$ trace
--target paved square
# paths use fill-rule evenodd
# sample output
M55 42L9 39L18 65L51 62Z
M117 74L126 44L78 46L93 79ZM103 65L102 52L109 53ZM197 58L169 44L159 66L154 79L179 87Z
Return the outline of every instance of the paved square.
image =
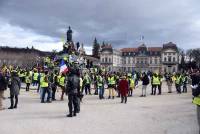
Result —
M145 98L138 97L141 93L141 86L134 91L134 97L128 97L128 104L121 104L119 98L113 99L98 100L98 96L85 96L81 105L81 113L76 116L78 117L71 118L67 118L66 115L68 113L67 98L65 95L65 101L57 101L50 104L40 104L39 95L33 90L29 92L26 92L22 89L19 99L18 109L12 110L5 110L0 112L0 134L74 134L198 134L198 129L196 117L196 106L191 103L192 99L191 92L184 94L176 94L173 87L174 92L171 94L167 94L165 83L163 83L164 94L160 96L153 96L149 95ZM9 106L9 99L4 100L4 106ZM150 86L148 86L148 94L150 94ZM5 95L8 96L8 90Z

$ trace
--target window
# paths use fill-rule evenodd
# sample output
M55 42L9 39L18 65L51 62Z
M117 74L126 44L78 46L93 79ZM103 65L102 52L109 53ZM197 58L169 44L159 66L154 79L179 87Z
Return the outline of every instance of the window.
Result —
M147 59L145 59L145 64L147 64Z
M130 56L128 59L128 64L130 64Z
M174 66L173 68L173 72L176 72L176 68Z
M167 55L166 51L164 54L165 55Z
M166 56L165 58L164 56L164 62L168 61L167 60Z
M168 54L171 55L171 53Z
M108 62L107 58L106 56L105 60L106 64Z
M152 58L150 58L150 64L152 64Z
M173 62L175 62L175 57L173 57Z
M134 57L132 60L133 65L135 62Z
M171 56L168 56L168 62L171 62Z
M111 62L111 58L109 58L109 64Z
M157 58L155 58L155 64L157 64Z
M137 60L137 63L139 63L139 57Z
M104 62L104 58L102 58L102 62Z

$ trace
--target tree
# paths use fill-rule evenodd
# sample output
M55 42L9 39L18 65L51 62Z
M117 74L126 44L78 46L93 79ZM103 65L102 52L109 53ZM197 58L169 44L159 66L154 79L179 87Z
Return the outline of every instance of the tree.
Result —
M200 67L200 48L196 48L198 49L191 49L187 51L187 55L190 59L190 61L195 61L198 68Z
M184 51L181 51L181 61L179 65L179 69L184 70L186 69L185 56Z
M98 58L99 58L99 54L100 46L96 38L95 38L93 43L93 47L92 52L93 57Z

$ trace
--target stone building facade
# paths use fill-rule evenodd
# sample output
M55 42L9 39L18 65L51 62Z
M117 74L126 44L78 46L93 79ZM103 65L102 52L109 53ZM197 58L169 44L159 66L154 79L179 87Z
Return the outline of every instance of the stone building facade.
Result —
M158 72L175 72L178 70L179 56L178 50L176 44L170 42L166 44L165 45L164 43L162 47L148 47L144 44L140 45L138 48L123 48L119 50L113 49L111 45L107 45L105 46L101 49L100 58L100 63L102 67L106 67L108 71L116 71L120 70L128 72L131 72L135 70L145 72L149 71Z
M32 49L26 48L16 48L4 47L0 47L0 66L5 65L10 65L26 67L31 67L36 64L42 61L43 61L43 57L50 55L50 53L48 52L44 52L37 50L33 48Z

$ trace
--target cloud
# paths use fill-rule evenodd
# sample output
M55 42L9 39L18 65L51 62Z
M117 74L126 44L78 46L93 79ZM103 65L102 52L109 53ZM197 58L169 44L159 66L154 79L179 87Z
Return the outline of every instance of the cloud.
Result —
M96 36L99 42L110 42L115 48L124 47L137 47L138 45L140 36L144 34L144 43L155 45L157 46L170 41L177 43L178 46L186 49L194 47L199 47L200 41L200 15L199 0L183 0L179 1L171 0L128 0L124 1L120 0L54 0L1 0L0 7L0 24L2 23L10 25L15 31L7 31L10 37L3 40L11 38L16 41L23 40L23 38L28 38L32 43L46 45L51 44L48 49L53 48L58 45L58 50L63 48L59 45L61 37L65 36L65 32L70 24L74 32L73 39L82 43L91 48L94 39ZM47 47L41 47L42 45L36 45L38 48L47 49ZM6 35L0 35L0 38L5 38ZM9 29L7 26L3 30ZM20 28L24 32L19 32ZM16 31L16 26L19 31ZM20 45L25 47L25 44Z

